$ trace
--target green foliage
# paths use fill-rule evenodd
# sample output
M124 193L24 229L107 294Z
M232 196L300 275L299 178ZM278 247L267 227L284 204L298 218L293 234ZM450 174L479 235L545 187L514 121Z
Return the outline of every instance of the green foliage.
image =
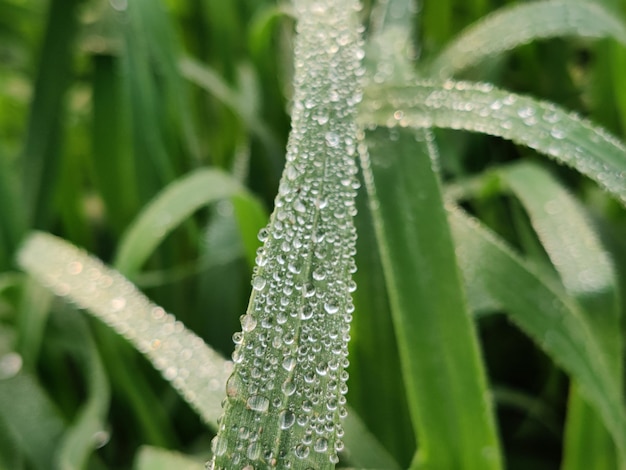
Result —
M561 468L569 470L626 468L626 410L623 391L623 300L626 287L626 104L626 11L620 2L547 1L502 3L488 0L427 2L420 9L410 0L351 1L299 0L279 6L269 1L0 0L0 375L0 469L200 468L209 460L215 468L361 468L410 469Z

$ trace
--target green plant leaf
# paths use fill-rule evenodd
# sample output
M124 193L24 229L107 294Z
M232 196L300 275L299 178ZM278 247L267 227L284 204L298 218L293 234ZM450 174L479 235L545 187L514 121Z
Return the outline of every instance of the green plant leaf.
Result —
M383 128L372 131L367 138L370 158L362 153L362 165L369 196L385 274L410 409L419 444L418 457L411 468L437 468L496 469L501 467L500 449L482 361L473 322L470 317L461 285L436 168L438 163L432 135L428 132L388 130Z
M114 263L117 270L131 277L136 274L143 264L162 240L177 226L199 208L212 202L239 194L248 200L252 199L240 184L227 174L219 170L207 169L200 169L170 184L148 204L124 234L118 248Z
M357 135L355 120L356 104L360 98L358 84L362 54L357 31L357 1L344 2L297 0L295 6L298 29L295 57L295 91L291 133L287 151L287 162L268 228L259 235L264 244L259 254L248 311L241 319L243 332L235 336L237 346L233 355L235 369L227 384L227 397L218 435L213 442L214 457L213 468L219 469L250 465L256 468L281 467L331 469L338 460L337 452L343 449L341 420L346 414L345 402L348 330L353 306L349 295L355 286L352 279L356 235L353 222L357 166L355 162Z
M87 389L87 400L80 408L73 422L68 428L59 444L57 459L58 468L65 469L81 469L85 467L90 456L93 452L106 438L105 424L109 410L110 394L108 379L101 359L91 334L84 319L75 312L70 312L74 314L64 316L63 329L62 333L65 347L80 361L86 381Z
M508 166L499 173L528 210L531 222L554 265L569 295L577 299L584 308L583 313L605 356L605 360L621 384L622 358L622 341L620 329L616 274L610 259L580 204L547 172L537 165L525 162ZM585 403L576 386L571 385L565 436L564 468L571 469L596 468L604 461L604 468L615 468L615 453L611 437L602 424L601 418ZM581 447L581 441L587 444Z
M620 381L607 361L602 346L595 336L578 304L568 297L557 281L546 276L531 265L520 259L500 240L477 221L466 216L459 209L451 210L450 218L460 263L467 283L476 278L505 309L511 320L530 336L556 363L565 369L578 384L583 395L599 414L612 436L622 456L626 454L626 413L622 400Z
M20 373L12 377L0 379L0 418L4 423L13 439L33 468L40 470L48 470L55 459L56 450L62 435L65 431L65 425L57 409L33 376L27 373Z
M383 468L389 470L398 470L402 468L370 432L356 413L348 407L348 413L343 424L345 430L345 434L343 439L346 446L345 458L352 464L359 467L374 468Z
M47 219L51 201L48 195L52 192L58 173L63 126L64 96L70 82L73 64L72 47L78 27L77 9L84 0L55 0L50 2L47 22L35 85L34 97L32 102L22 156L22 188L24 200L26 226L34 225L41 226Z
M478 63L488 57L493 56L539 39L543 39L561 36L599 37L612 37L626 46L626 26L614 13L595 3L583 1L551 0L538 2L524 3L508 5L485 17L457 35L454 39L436 58L428 69L429 75L440 78L446 78Z
M364 126L439 127L479 132L504 138L529 147L554 158L561 163L568 165L594 180L626 205L626 151L624 144L604 130L572 113L567 112L552 104L496 89L491 85L449 81L444 84L436 84L425 82L407 86L380 86L367 89L359 117L360 121Z
M255 109L251 109L243 93L239 93L231 88L219 75L208 66L190 57L185 57L180 61L179 66L181 73L186 79L195 84L214 96L238 116L244 123L259 139L266 146L270 152L277 152L280 147L276 138L270 129L265 123L257 114Z
M133 468L135 470L205 470L205 466L203 462L198 461L182 454L168 450L155 447L143 446L138 453Z
M532 224L561 279L568 294L578 300L584 308L584 314L603 348L606 360L615 363L622 349L619 328L619 300L617 296L617 278L610 258L582 207L560 183L539 165L524 162L513 165L508 165L499 172L503 179L527 209Z
M195 409L206 422L214 426L221 411L220 403L223 398L223 385L229 372L229 368L223 358L172 316L159 307L153 304L119 273L108 268L99 261L71 245L53 236L41 233L34 233L26 240L19 253L18 260L22 268L58 295L66 298L82 308L86 309L129 341L144 354L190 405Z

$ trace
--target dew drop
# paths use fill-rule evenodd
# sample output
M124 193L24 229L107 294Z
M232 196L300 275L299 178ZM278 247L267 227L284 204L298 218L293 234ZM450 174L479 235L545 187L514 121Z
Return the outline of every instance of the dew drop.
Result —
M247 407L253 411L262 412L266 412L269 407L269 399L264 396L260 395L253 395L248 398L246 403Z
M298 444L295 449L295 454L298 458L303 459L307 458L309 454L310 450L308 446L303 444Z
M296 387L293 381L289 380L287 380L282 384L281 389L283 393L287 396L289 396L293 395L296 389Z
M245 332L249 332L255 329L257 323L256 319L252 316L248 314L246 314L241 317L241 321L242 329Z
M340 142L340 138L339 135L333 132L327 132L325 135L325 139L328 146L333 148L338 146Z
M285 410L280 413L279 418L279 422L281 429L285 430L290 428L295 422L295 418L296 420L295 414L289 410Z
M260 291L264 289L267 283L266 279L261 276L257 276L253 279L252 284L253 288L257 291Z
M324 310L329 314L335 314L339 311L339 307L337 304L329 302L326 302L324 305Z
M288 372L293 370L296 364L296 361L294 357L288 356L289 357L285 357L282 363L283 368Z
M314 446L314 450L317 452L326 452L328 448L328 442L326 438L322 437L319 437L315 442Z

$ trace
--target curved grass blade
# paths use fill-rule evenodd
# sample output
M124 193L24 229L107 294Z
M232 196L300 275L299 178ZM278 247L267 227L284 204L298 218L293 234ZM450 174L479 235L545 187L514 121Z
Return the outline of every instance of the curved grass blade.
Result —
M436 172L437 158L431 134L424 131L401 132L380 128L367 135L370 158L364 153L361 160L369 196L385 274L412 420L417 433L418 457L411 468L499 469L502 464L494 416L477 338L462 289L439 182Z
M595 181L626 205L626 149L622 143L607 132L574 114L563 110L552 104L496 89L492 85L449 81L443 84L424 82L408 86L390 86L372 87L366 91L359 119L364 126L385 125L389 126L436 127L473 131L501 137L532 148L574 168Z
M203 462L198 461L182 454L168 450L155 447L144 446L140 448L133 466L133 470L169 470L173 469L182 470L205 470L205 466Z
M235 336L237 346L233 355L235 369L227 384L227 399L218 435L213 442L214 457L213 468L252 467L277 467L331 469L338 460L337 452L343 449L341 420L346 414L345 402L348 331L353 307L349 294L355 287L351 279L356 234L353 223L355 190L357 186L355 157L357 140L355 116L360 94L358 87L361 54L356 14L359 5L356 0L344 2L296 0L294 4L298 21L295 52L295 91L291 133L287 151L287 161L268 228L259 234L264 244L258 257L248 311L241 319L243 332Z
M440 78L446 78L478 63L488 57L496 55L536 40L564 36L594 37L592 38L612 37L626 46L626 25L613 13L595 3L582 1L551 0L547 1L515 4L500 9L463 31L438 55L429 68L429 75Z
M60 469L80 469L85 468L90 455L106 436L104 429L110 402L110 389L105 369L89 330L82 317L75 314L64 316L63 339L67 348L81 361L82 368L86 377L88 398L79 411L73 423L68 428L59 445L57 461Z
M572 196L547 172L537 165L529 163L521 163L504 168L500 173L508 185L522 202L529 213L530 220L560 276L568 294L577 299L584 308L583 313L605 355L605 359L620 382L622 367L622 341L620 329L619 308L616 273L608 256L582 208ZM567 419L563 469L599 468L600 463L604 461L604 468L616 468L615 451L611 437L603 425L600 417L586 404L574 382L570 389Z
M54 462L57 447L66 428L59 412L33 376L27 373L19 373L13 377L0 379L0 418L6 426L11 436L32 467L37 470L49 470L51 462Z
M131 277L136 273L158 245L172 230L199 208L214 201L236 195L246 198L250 198L241 185L226 173L219 170L203 169L194 172L170 184L148 204L125 233L121 239L114 263L115 268L126 275Z
M278 152L280 146L276 137L268 126L262 121L254 110L250 110L249 104L245 101L245 97L242 93L238 93L234 90L215 72L208 66L190 57L186 57L180 60L179 65L181 73L185 78L203 89L214 96L236 114L267 148L272 153Z
M77 248L53 236L41 233L34 233L25 242L19 253L18 260L23 269L57 294L86 309L127 339L144 354L181 395L200 415L206 422L214 426L221 411L220 403L224 395L223 386L230 371L228 363L171 315L149 301L125 278Z
M358 467L375 468L383 468L389 470L399 470L402 468L370 432L356 413L348 407L348 413L344 421L345 434L343 439L346 446L345 459L353 465Z
M626 454L626 411L623 404L620 383L602 348L592 331L580 307L568 297L559 285L520 259L502 242L489 232L477 221L466 216L459 209L453 209L449 217L458 249L459 261L466 279L478 278L496 300L505 308L511 319L524 331L559 365L577 382L583 395L601 417L606 427L610 431L622 457Z
M587 214L570 193L558 183L556 179L536 164L525 162L502 168L499 173L508 186L521 201L529 214L530 220L561 279L568 294L578 300L584 308L584 314L605 351L606 361L614 361L621 356L621 336L619 332L619 304L616 274L608 254L602 245L599 236L593 229Z

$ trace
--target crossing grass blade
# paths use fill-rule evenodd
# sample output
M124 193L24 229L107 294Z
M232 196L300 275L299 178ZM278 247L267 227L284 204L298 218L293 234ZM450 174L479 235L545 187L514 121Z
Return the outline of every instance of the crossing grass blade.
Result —
M626 205L626 150L624 144L604 130L577 116L549 103L497 89L487 84L447 81L444 85L425 82L407 86L384 86L367 88L360 115L360 121L365 127L380 125L404 127L437 127L478 132L500 137L531 148L573 168L592 179Z
M148 204L124 234L118 248L114 263L116 269L130 277L134 276L161 241L175 228L201 207L215 201L237 195L250 201L251 197L237 181L222 171L211 169L201 169L191 173L169 185ZM261 209L251 208L256 214Z
M482 19L457 35L454 39L435 59L428 69L429 75L439 78L446 78L474 65L487 58L537 40L562 36L594 37L592 38L611 37L626 46L626 25L611 11L596 3L561 0L551 0L539 2L513 4L500 9Z
M621 384L622 358L622 339L620 331L619 303L616 274L608 254L580 204L573 197L557 180L539 166L527 162L505 167L501 174L507 185L511 188L527 209L532 223L555 267L569 295L578 300L583 308L582 312L601 348L605 359ZM617 465L613 442L601 419L581 396L577 385L573 382L570 392L566 425L563 469L602 468L615 468L624 466L626 462Z
M620 380L613 371L612 365L607 362L603 347L594 334L580 306L566 294L564 288L556 281L522 260L476 220L471 219L455 208L449 215L464 277L470 282L477 278L489 292L503 307L513 322L525 332L560 366L565 369L578 384L582 394L598 413L617 446L621 458L625 455L626 415L621 393Z
M25 270L58 295L66 297L80 307L86 309L127 339L150 360L153 364L205 421L214 426L221 411L220 403L223 397L223 387L229 370L224 360L198 337L162 309L149 301L128 281L117 272L106 267L98 260L89 256L75 247L55 237L41 233L36 233L27 239L19 253L19 263Z
M133 470L168 470L172 469L183 470L205 470L205 466L203 462L170 450L154 447L144 446L139 450L133 466Z
M388 289L411 416L416 431L419 449L411 468L457 468L472 469L501 468L502 463L494 417L474 325L470 317L461 284L437 173L437 157L431 134L426 131L413 132L394 129L375 129L366 138L369 154L362 153L362 164Z

